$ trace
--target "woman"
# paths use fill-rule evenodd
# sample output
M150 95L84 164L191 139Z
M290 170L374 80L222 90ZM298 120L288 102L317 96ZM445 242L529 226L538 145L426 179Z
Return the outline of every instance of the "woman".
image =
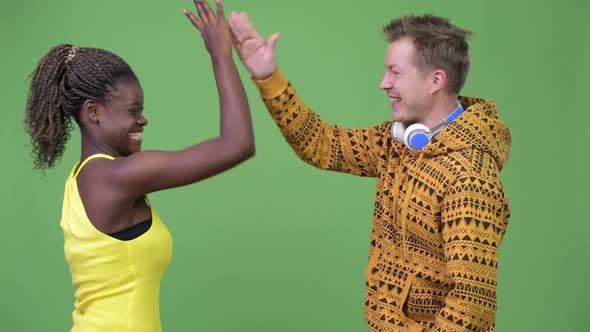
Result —
M221 3L217 0L217 15L204 0L196 0L198 17L184 8L184 13L200 32L211 58L220 99L221 131L220 136L175 152L140 151L143 128L149 123L142 113L143 91L135 74L121 58L106 50L65 45L59 45L50 50L41 60L33 74L26 110L26 124L32 140L36 169L50 169L62 155L74 120L81 130L81 157L66 181L61 224L63 230L65 256L70 268L76 296L72 331L161 331L159 312L159 292L161 277L172 256L172 238L147 198L148 193L189 184L222 172L254 155L254 139L248 103L241 80L232 59L231 38Z

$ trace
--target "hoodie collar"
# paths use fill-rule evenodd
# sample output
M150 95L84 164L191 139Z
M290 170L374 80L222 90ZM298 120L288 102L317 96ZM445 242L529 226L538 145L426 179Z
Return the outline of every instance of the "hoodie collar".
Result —
M425 157L447 154L451 152L472 149L480 150L490 155L495 159L499 169L502 169L508 158L511 142L511 137L510 132L506 125L498 119L495 102L491 100L481 98L461 96L459 99L465 110L461 115L448 125L438 134L434 137L430 143L420 150L410 152L418 154L423 153Z

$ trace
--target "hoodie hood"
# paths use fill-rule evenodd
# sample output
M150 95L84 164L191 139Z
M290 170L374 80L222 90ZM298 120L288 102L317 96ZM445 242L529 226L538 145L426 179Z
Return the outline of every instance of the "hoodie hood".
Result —
M465 111L457 118L432 139L433 140L418 152L428 156L433 156L447 154L451 152L469 149L474 149L482 151L488 154L494 158L500 170L502 169L507 161L511 144L511 135L507 126L498 119L495 102L491 100L473 97L460 96L459 101L464 107Z

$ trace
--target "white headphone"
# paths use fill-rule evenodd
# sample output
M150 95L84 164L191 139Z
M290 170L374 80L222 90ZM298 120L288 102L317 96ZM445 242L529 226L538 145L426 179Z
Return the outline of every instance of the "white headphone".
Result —
M391 135L394 140L405 144L405 146L411 150L419 150L428 144L432 138L441 131L447 125L457 118L464 110L461 104L458 102L457 108L441 123L431 129L425 125L420 123L411 124L407 129L401 122L394 122L391 128Z

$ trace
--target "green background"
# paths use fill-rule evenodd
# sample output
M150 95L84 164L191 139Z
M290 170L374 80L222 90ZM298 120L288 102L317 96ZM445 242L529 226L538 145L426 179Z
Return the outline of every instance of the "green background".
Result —
M379 88L386 45L379 31L391 19L407 13L432 13L451 18L452 22L475 33L471 41L472 66L463 94L496 99L501 119L511 127L513 138L511 157L501 176L513 208L511 222L501 250L498 297L497 331L588 331L590 288L588 193L588 111L582 107L588 85L588 3L582 0L538 1L334 1L226 0L226 11L246 11L264 36L279 30L278 62L305 102L327 121L349 127L366 127L390 118L389 100ZM175 237L174 256L161 286L161 315L164 331L366 331L363 315L364 271L367 261L375 180L316 170L296 158L269 117L251 80L240 64L252 108L258 151L253 159L225 173L190 186L152 194L152 201ZM62 162L44 175L32 169L29 140L23 129L24 106L28 87L27 78L42 55L54 45L64 42L110 49L125 59L134 68L145 90L146 115L151 122L144 135L144 149L179 149L218 134L218 103L210 62L199 35L182 14L181 7L193 8L191 1L79 1L1 1L0 20L0 95L4 120L1 125L2 163L0 250L0 331L69 331L74 294L63 252L63 239L59 225L64 179L80 155L79 132L75 131Z

